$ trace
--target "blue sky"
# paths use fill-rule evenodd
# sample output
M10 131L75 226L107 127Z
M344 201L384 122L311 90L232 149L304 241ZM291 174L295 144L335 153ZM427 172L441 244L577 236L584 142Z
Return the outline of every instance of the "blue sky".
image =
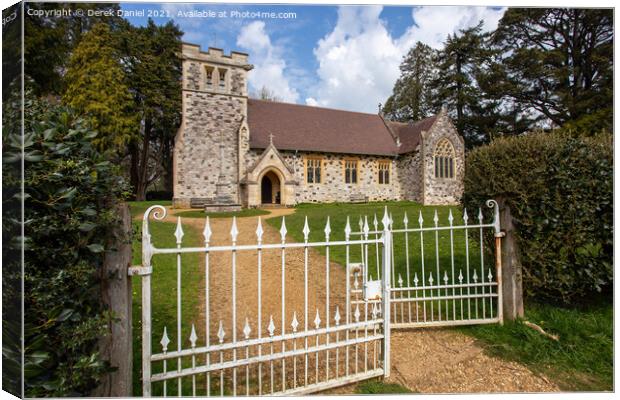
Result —
M183 40L200 45L206 50L209 46L223 48L226 53L235 50L249 53L251 62L255 67L249 74L249 88L251 92L266 86L284 101L349 110L375 113L390 94L394 83L399 75L398 67L404 54L419 40L435 48L439 47L449 33L475 25L482 19L486 30L494 30L505 9L484 7L446 6L407 7L399 6L348 6L205 4L187 4L177 3L163 4L131 3L120 6L127 11L145 11L145 16L126 16L135 25L145 25L150 10L156 23L165 23L172 18L185 33ZM245 12L289 13L287 18L257 18L233 16Z

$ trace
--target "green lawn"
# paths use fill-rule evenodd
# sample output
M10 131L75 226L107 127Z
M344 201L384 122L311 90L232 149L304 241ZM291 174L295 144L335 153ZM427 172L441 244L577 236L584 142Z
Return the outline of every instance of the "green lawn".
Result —
M128 202L130 210L132 217L142 214L151 206L156 205L171 206L172 202L168 200L156 200L154 201L136 201Z
M503 326L495 325L486 325L461 328L464 332L481 340L488 352L494 355L526 364L534 370L543 373L566 391L613 391L613 308L610 301L604 301L593 305L569 309L547 304L526 303L525 319L537 324L549 333L559 335L559 341L552 340L519 322L507 323Z
M215 212L205 213L204 210L192 210L179 212L174 215L189 218L205 218L207 215L211 218L232 218L233 216L238 217L249 217L269 214L269 211L264 210L260 209L251 208L247 208L239 211L223 212Z

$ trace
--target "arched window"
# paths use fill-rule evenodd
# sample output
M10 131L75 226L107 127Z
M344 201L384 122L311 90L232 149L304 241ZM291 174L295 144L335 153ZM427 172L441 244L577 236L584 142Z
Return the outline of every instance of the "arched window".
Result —
M434 155L435 177L438 178L443 178L454 179L454 166L455 152L454 148L449 140L444 138L438 142L435 148Z

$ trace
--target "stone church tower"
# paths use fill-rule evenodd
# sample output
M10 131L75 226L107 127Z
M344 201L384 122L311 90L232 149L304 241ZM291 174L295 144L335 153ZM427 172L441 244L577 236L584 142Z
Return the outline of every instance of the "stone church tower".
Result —
M173 203L175 207L209 207L213 204L213 210L230 210L240 208L241 201L239 190L240 161L239 156L240 141L239 134L248 130L240 129L247 117L247 73L253 68L248 62L248 54L233 51L230 55L225 55L221 49L210 48L205 52L197 45L183 43L182 50L183 81L182 86L182 110L183 120L176 139L174 154L174 196Z

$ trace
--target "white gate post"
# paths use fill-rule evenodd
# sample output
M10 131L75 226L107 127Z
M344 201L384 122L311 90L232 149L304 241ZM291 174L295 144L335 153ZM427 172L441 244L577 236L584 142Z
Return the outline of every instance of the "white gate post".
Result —
M151 274L142 275L142 388L143 386L142 397L151 397L151 360L150 362L151 354Z
M390 296L391 286L390 282L391 276L391 242L390 219L387 211L387 207L385 207L385 213L382 221L384 229L383 232L383 311L384 343L384 377L387 378L390 376L390 317Z
M152 350L151 337L151 280L152 268L151 261L153 250L149 228L149 216L154 209L153 217L158 220L162 220L166 215L166 209L158 205L149 207L143 215L142 238L142 266L138 268L131 268L129 272L133 275L142 275L142 397L151 397L151 354Z

